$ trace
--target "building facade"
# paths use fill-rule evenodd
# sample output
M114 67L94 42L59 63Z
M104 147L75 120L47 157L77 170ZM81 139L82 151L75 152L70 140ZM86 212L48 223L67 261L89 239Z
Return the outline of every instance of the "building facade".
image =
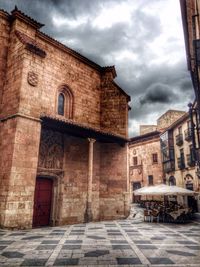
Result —
M187 113L169 127L162 133L160 137L161 141L161 149L163 165L164 179L167 184L171 185L175 185L199 192L200 184L200 180L197 174L197 166L195 162L195 153L192 140L193 136L192 132L191 121L188 113ZM199 196L196 196L198 210L200 210L200 200ZM191 197L188 198L191 199ZM194 203L191 204L194 205Z
M128 215L129 209L128 157L127 149L128 105L130 98L114 81L116 74L114 67L102 67L48 36L40 31L42 24L29 17L17 9L10 13L0 10L0 154L0 227L21 228L29 228L33 226L54 225L61 225L71 223L77 223L94 220L123 218Z
M159 184L163 182L163 175L161 155L160 144L160 132L155 131L149 133L132 138L129 143L129 156L130 188L130 197L132 202L136 202L138 200L138 196L134 196L134 190L138 189L144 186L147 186Z
M194 105L190 105L191 112L195 112L197 118L195 123L197 125L194 129L195 133L198 137L197 143L193 144L195 152L195 160L198 166L199 172L200 172L200 127L199 121L200 115L200 57L200 4L200 0L180 0L180 4L182 17L183 30L184 34L187 63L188 69L190 73L194 91L196 104Z

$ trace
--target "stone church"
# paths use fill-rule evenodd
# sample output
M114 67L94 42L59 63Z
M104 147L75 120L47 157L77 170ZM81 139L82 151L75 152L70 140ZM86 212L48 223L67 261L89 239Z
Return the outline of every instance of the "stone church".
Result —
M116 72L114 66L102 67L73 50L40 31L42 25L16 8L10 14L2 10L0 12L0 226L10 228L26 228L50 225L59 225L122 218L128 215L129 209L128 157L127 151L129 95L115 83Z

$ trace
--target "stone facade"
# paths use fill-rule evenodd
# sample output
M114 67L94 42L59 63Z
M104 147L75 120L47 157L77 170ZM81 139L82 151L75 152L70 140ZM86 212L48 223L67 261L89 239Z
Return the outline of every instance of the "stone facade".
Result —
M191 121L189 117L188 113L184 115L167 129L167 130L162 133L161 138L161 148L163 165L164 175L165 180L167 184L172 184L199 192L200 186L200 180L198 175L197 168L195 161L194 150L192 142L192 132ZM200 200L199 196L196 196L197 201L198 205L198 209L200 210ZM195 122L195 113L193 119ZM195 141L197 141L197 136L196 139Z
M52 194L49 223L51 225L58 225L83 222L87 220L95 220L127 217L129 210L128 201L129 197L127 143L128 113L128 103L130 98L114 81L116 74L114 67L102 67L39 31L42 25L15 8L11 14L0 10L0 154L0 223L1 227L18 228L27 228L32 227L37 179L42 178L52 180ZM60 96L64 98L63 115L58 115Z
M149 133L132 138L129 144L129 155L130 187L130 191L131 201L135 201L133 192L134 190L144 186L153 185L159 184L163 182L163 172L161 155L160 144L160 135L159 137L160 132L155 131L150 133Z
M140 125L140 135L141 135L153 132L154 131L162 131L171 125L182 116L186 113L184 111L174 110L168 110L168 111L161 115L157 120L157 124L155 125Z

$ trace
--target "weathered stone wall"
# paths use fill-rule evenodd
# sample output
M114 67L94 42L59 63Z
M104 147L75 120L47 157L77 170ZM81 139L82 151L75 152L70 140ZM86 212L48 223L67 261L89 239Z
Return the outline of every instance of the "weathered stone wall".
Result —
M9 24L7 19L7 15L0 11L0 108L1 106L2 97L3 91L3 84L4 86L6 75L5 77L6 72L7 58L8 53L9 37Z
M160 139L158 138L153 138L155 139L148 140L141 142L134 143L129 145L129 155L130 177L130 183L131 197L132 195L133 187L133 183L136 182L140 182L142 187L143 186L148 186L148 177L149 175L153 175L153 180L154 184L159 184L163 182L163 174L162 163L160 145ZM152 155L153 153L157 153L158 157L158 163L153 163L152 160ZM137 157L137 165L133 165L133 157Z
M121 93L119 88L114 84L112 78L107 75L106 74L103 78L102 82L101 95L101 127L103 130L107 130L114 133L114 132L123 136L128 137L128 131L127 133L128 125L128 113L127 96Z
M186 113L187 112L175 110L168 110L167 112L163 114L160 118L158 118L157 122L157 126L158 130L161 130L166 128L170 126L171 125Z
M40 122L20 117L18 117L14 120L9 120L4 123L1 129L1 136L5 138L5 142L11 142L10 149L4 145L1 151L3 151L3 157L2 164L9 167L2 167L3 171L1 175L2 179L5 183L6 187L2 193L4 196L6 193L6 205L4 213L5 217L3 219L2 224L4 227L15 228L13 227L22 228L32 227L33 202L35 186L35 179L37 171L38 156L40 135ZM5 137L6 132L11 139ZM6 181L2 178L7 177ZM7 158L7 164L4 163ZM14 124L14 127L10 127Z
M56 224L83 222L86 202L88 171L88 143L86 139L63 135L64 148L62 165L56 161L56 171L54 167L55 161L42 162L38 160L40 140L41 124L40 117L42 113L57 114L57 103L58 91L63 85L68 87L72 92L74 101L73 106L73 121L87 126L106 130L116 134L127 136L128 113L127 96L113 81L113 77L109 77L109 82L105 84L103 73L100 66L95 68L76 57L62 46L39 32L35 26L17 18L13 20L10 29L6 20L0 26L2 31L0 37L4 41L0 43L2 49L0 53L0 101L0 116L1 120L0 127L0 153L4 156L0 158L1 171L0 175L1 193L1 226L8 227L28 228L32 226L35 183L37 175L55 177L54 184L58 192L56 201L61 204L60 211L52 211L57 214L54 219ZM106 145L95 142L94 147L94 171L92 208L94 220L98 220L104 207L108 207L108 201L118 203L120 208L116 213L117 204L109 216L120 217L124 212L124 198L123 193L125 189L127 169L123 158L126 154L119 145ZM27 40L38 44L46 53L46 57L42 57L28 50L26 46ZM99 202L100 195L99 191L101 176L104 183L105 176L109 178L108 191L101 204ZM25 34L22 39L16 32L17 31ZM115 160L114 152L118 154L119 159ZM58 146L54 152L60 153ZM8 46L8 58L5 57ZM116 179L116 185L111 185ZM110 146L111 152L107 151ZM104 213L103 218L107 218Z
M157 130L157 125L140 125L140 135L143 135Z
M102 144L101 149L101 163L100 174L101 172L100 179L100 218L108 220L111 219L123 218L128 215L129 209L129 201L127 201L128 184L127 169L128 168L127 161L127 146L122 147L117 144Z

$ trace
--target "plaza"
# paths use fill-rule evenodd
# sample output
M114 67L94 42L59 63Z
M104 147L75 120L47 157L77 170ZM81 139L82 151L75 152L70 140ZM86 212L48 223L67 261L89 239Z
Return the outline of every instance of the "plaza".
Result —
M0 266L98 266L175 266L179 267L188 266L200 266L200 222L194 221L187 224L170 224L146 223L141 220L125 219L127 220L121 220L98 222L94 222L83 224L77 224L69 226L49 227L26 230L8 231L10 230L0 230L1 239L0 240Z

